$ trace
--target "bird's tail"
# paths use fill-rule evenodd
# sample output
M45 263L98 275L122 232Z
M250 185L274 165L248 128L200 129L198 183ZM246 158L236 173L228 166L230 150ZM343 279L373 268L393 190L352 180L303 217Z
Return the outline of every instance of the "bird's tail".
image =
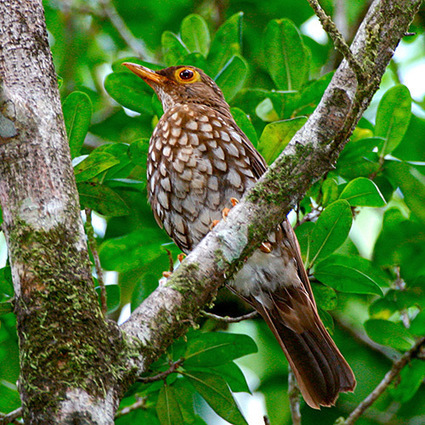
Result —
M305 400L310 407L318 409L322 406L330 406L334 404L340 392L354 391L356 383L352 370L329 335L317 313L316 307L307 301L308 307L300 298L300 291L294 291L296 295L294 300L291 291L285 290L288 299L282 300L282 294L270 294L273 303L271 308L265 308L263 304L251 298L250 303L259 311L276 337L285 354L297 380L300 390Z

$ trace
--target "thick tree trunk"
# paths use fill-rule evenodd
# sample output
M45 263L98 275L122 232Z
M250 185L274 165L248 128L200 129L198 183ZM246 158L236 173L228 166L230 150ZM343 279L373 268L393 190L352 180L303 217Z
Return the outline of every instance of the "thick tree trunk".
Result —
M25 424L88 423L111 424L118 400L109 389L114 386L121 341L120 333L113 323L104 322L93 285L90 265L63 119L56 78L48 43L41 1L12 1L0 1L0 65L1 87L0 110L0 197L4 219L3 228L7 241L16 297L15 308L21 356L21 371L19 387L23 405Z

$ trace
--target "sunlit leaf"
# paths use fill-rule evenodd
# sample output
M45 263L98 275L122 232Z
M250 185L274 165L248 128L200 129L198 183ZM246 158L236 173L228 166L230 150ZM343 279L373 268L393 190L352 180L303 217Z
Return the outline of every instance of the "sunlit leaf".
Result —
M293 119L274 122L267 125L262 132L258 145L258 149L268 163L272 163L279 155L299 129L307 122L305 116Z
M84 160L74 167L74 171L76 182L83 182L89 180L119 163L119 161L116 157L109 153L95 150Z
M327 207L322 213L316 223L310 237L309 252L307 262L309 267L319 259L323 259L335 251L346 239L351 228L352 220L352 215L349 203L345 200L338 200Z
M383 207L386 203L383 197L378 188L373 181L363 177L360 177L356 179L349 182L340 195L340 199L345 199L349 202L351 206Z
M245 134L254 146L257 146L258 138L256 131L248 115L244 111L240 109L235 107L236 108L231 108L231 112L233 117L234 117L235 121L239 127Z

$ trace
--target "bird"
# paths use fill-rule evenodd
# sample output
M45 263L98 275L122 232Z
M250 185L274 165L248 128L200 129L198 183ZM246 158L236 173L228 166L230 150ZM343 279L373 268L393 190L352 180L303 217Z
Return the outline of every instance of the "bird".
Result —
M155 218L184 253L192 251L222 216L223 209L232 208L232 201L240 199L247 190L252 187L268 168L266 162L236 123L222 92L215 81L198 68L191 66L174 66L155 71L139 64L124 62L125 66L153 89L162 104L164 112L153 131L149 144L147 165L148 197ZM340 392L354 391L356 381L353 372L337 347L320 319L308 276L302 261L299 244L290 223L286 219L268 235L268 240L250 256L228 285L232 291L258 311L270 328L282 349L296 378L303 398L310 407L318 409L322 406L333 406Z

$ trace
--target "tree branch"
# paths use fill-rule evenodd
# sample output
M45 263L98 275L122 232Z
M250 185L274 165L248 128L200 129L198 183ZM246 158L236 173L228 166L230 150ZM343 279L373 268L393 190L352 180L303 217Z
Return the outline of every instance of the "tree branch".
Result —
M425 345L425 338L420 338L409 351L405 352L401 358L393 364L392 368L378 385L356 408L345 421L345 425L352 425L358 420L365 410L369 408L385 390L389 385L407 364L409 361L418 356L421 350Z
M211 231L173 274L166 284L153 292L121 327L130 336L141 342L141 356L132 359L131 365L137 367L142 373L157 356L201 314L202 306L211 302L219 287L243 265L243 259L250 255L273 228L282 221L292 206L296 204L315 180L330 170L365 109L367 108L398 43L406 31L421 2L420 0L375 0L358 31L351 47L352 55L368 74L368 83L358 82L355 73L346 60L341 63L320 103L305 125L294 137L285 150L251 191L230 212L225 222L221 222Z

